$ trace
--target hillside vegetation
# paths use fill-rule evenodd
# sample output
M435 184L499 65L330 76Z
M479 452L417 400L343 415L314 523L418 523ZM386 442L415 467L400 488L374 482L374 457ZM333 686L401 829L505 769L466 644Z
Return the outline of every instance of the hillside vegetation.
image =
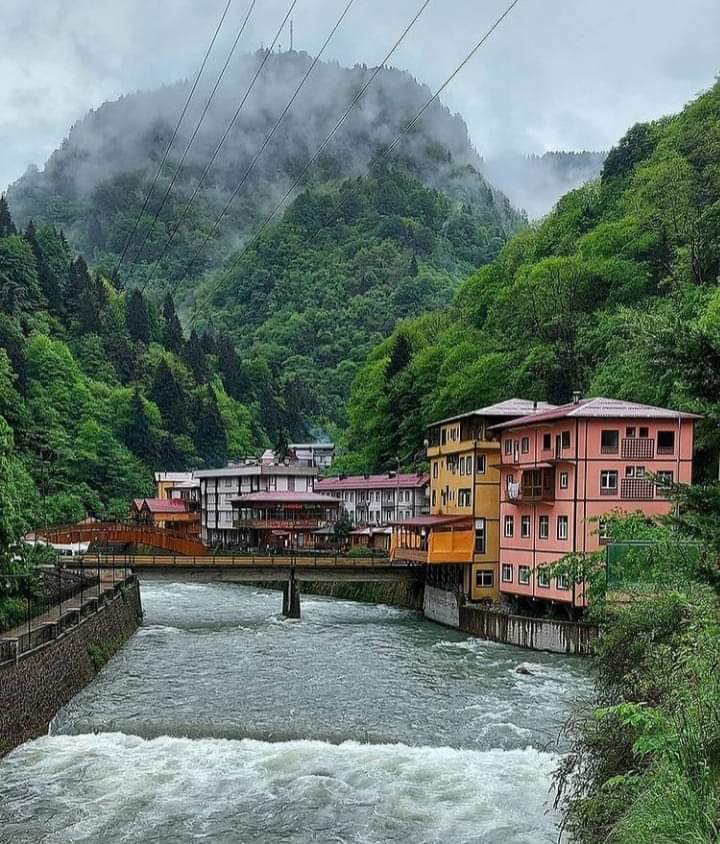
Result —
M428 421L515 395L556 402L568 401L573 391L698 410L707 416L699 429L700 467L709 474L716 475L720 397L720 83L676 115L632 128L608 155L600 178L566 195L546 219L508 241L497 260L466 279L449 307L403 323L373 351L355 381L350 401L349 462L375 468L392 466L396 455L407 462L421 445Z

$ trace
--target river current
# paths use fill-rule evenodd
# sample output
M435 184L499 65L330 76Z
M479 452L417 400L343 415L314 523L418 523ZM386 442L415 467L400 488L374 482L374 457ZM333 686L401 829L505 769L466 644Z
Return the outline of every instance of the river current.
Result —
M91 684L57 715L48 736L23 745L0 763L0 844L243 842L355 842L365 844L392 842L486 842L490 844L539 844L556 840L556 817L552 810L552 775L563 749L555 739L573 701L589 692L587 665L580 660L524 651L466 637L402 609L302 596L303 620L289 622L279 617L281 594L245 586L151 582L142 583L145 624ZM524 676L513 669L523 661L533 673Z

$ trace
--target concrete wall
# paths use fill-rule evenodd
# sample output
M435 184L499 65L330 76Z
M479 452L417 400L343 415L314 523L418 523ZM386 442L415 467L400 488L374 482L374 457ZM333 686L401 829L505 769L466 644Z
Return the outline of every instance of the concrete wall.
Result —
M382 604L414 610L423 610L423 583L419 580L404 579L393 581L372 582L326 581L297 581L301 595L317 595L367 603ZM255 584L260 587L277 590L281 584L271 581L262 581Z
M478 605L464 604L457 593L426 585L423 606L425 616L429 619L477 637L524 648L566 654L586 655L590 653L592 642L598 634L596 626L543 618L534 618L512 615Z
M0 757L24 742L46 733L50 723L60 708L92 680L101 666L99 662L116 650L134 633L143 619L139 585L135 579L121 590L117 589L108 602L50 641L21 655L18 660L0 664Z
M460 601L457 593L426 585L424 590L423 609L425 616L429 619L448 626L458 628L460 627Z

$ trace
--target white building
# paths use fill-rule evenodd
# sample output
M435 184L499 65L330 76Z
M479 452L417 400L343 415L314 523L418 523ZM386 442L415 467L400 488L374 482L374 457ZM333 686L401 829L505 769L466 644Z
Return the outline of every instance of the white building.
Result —
M208 545L232 546L239 542L239 530L233 526L233 510L232 501L238 497L260 492L312 492L318 472L318 467L301 461L278 461L272 451L266 451L261 458L249 458L219 469L198 470L193 474L200 484L201 526L201 540Z
M329 468L332 464L335 452L335 447L333 443L293 443L288 446L295 454L299 461L304 461L321 469Z
M370 526L383 525L416 517L429 512L429 474L400 474L391 472L380 475L341 476L319 480L315 484L315 491L339 498L344 508L355 526Z

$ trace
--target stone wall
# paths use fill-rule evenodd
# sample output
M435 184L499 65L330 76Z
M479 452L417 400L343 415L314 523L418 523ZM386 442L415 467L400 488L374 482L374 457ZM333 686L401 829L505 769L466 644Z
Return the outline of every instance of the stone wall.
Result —
M79 623L59 633L56 638L21 655L18 660L0 663L0 757L24 742L46 733L50 723L61 707L91 681L102 666L102 662L134 633L143 619L139 585L134 578L125 585L115 590L111 598L95 611L80 619Z
M509 614L477 605L463 603L458 593L426 585L423 606L425 616L429 619L477 637L533 650L549 651L555 653L585 655L590 653L593 639L598 635L598 629L590 625L544 618L534 618Z

